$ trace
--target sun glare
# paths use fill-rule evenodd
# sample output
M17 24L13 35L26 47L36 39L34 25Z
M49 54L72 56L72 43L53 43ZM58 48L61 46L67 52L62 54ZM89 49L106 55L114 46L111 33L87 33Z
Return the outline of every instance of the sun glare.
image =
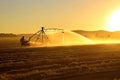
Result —
M108 21L107 25L108 29L107 27L108 31L114 32L112 31L120 31L120 9L118 10L117 10L114 12L113 12Z

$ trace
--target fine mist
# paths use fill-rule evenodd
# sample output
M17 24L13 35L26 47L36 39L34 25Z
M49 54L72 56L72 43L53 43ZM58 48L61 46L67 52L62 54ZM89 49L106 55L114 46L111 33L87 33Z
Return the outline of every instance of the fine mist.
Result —
M49 39L49 43L46 43L45 46L64 46L77 45L85 45L94 44L94 42L87 38L77 33L69 31L64 31L66 32L46 32L46 36L47 35ZM36 45L38 46L42 46L43 45L38 42Z

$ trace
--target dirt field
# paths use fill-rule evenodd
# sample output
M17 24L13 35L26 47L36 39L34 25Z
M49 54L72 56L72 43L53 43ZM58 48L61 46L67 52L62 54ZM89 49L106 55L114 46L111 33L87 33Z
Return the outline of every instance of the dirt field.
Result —
M43 47L45 48L39 47L20 47L20 44L18 47L19 41L16 41L12 40L9 42L7 41L8 39L7 38L6 42L3 39L4 43L2 41L0 44L4 44L3 45L0 45L0 80L119 80L120 76L120 44L112 44L94 45L78 46L52 47Z

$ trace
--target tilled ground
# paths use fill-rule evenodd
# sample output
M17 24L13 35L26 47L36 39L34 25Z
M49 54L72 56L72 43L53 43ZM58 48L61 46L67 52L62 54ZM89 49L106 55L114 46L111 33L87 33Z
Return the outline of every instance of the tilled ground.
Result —
M23 48L25 47L11 48L4 48L0 49L0 80L111 80L118 79L120 76L120 45L118 44L107 44L105 45L96 45L76 46L68 46L62 47L64 46L58 47L35 47L37 48L31 47L27 48L29 47Z

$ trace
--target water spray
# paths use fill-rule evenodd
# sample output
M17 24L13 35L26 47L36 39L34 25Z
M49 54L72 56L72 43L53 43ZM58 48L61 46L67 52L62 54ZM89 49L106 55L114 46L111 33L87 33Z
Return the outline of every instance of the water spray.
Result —
M46 45L46 44L51 43L50 39L49 39L48 35L46 34L46 32L62 32L64 34L64 30L63 29L59 29L59 28L48 28L46 29L44 27L41 27L41 30L38 31L29 37L29 39L26 41L24 39L20 42L23 43L24 46L27 46L26 44L29 44L30 45L31 42L32 44L35 43L35 44L42 44L42 45ZM34 41L33 41L33 38L34 38ZM63 35L64 36L64 35ZM64 38L63 38L64 39ZM64 41L64 40L63 41Z

